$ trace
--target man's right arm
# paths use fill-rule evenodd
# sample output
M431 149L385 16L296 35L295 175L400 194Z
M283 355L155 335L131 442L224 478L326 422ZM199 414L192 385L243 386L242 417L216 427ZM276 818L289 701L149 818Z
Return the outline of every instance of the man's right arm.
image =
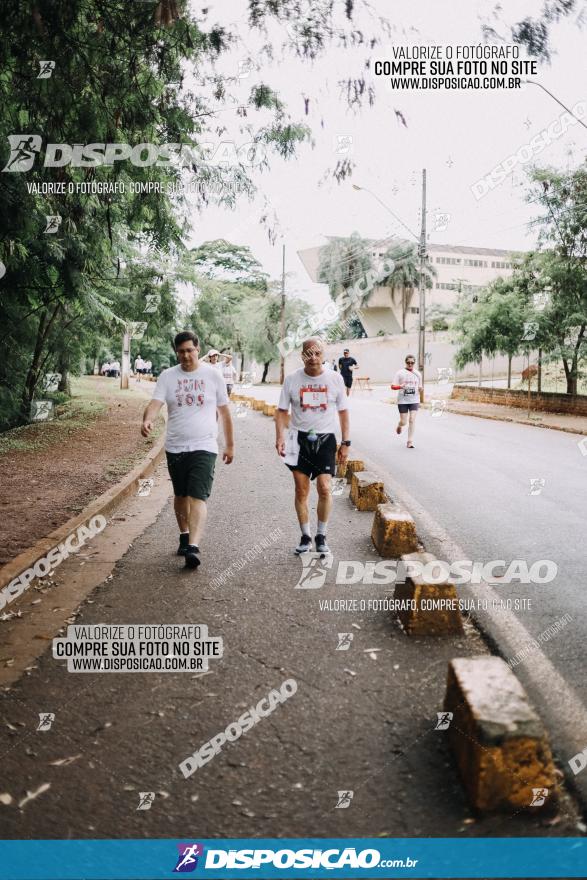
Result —
M285 457L285 432L288 425L289 403L289 385L285 382L281 392L275 417L276 433L276 441L275 446L279 455Z
M148 437L152 430L157 416L160 410L163 405L163 401L155 399L152 399L144 410L141 432L142 436Z

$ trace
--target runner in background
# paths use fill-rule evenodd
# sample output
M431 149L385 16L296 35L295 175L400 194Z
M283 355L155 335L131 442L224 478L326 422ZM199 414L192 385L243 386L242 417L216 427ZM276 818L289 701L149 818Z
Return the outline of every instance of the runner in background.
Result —
M391 389L399 391L397 400L400 419L395 431L399 436L409 420L407 447L414 448L413 442L417 412L419 408L419 392L422 385L421 375L415 368L415 358L412 354L405 357L405 368L399 370L396 374Z
M233 364L233 356L229 353L224 352L219 356L222 360L222 371L226 387L227 394L230 398L237 374Z
M343 355L338 362L338 368L346 388L346 395L349 396L352 387L353 379L353 372L357 367L358 365L355 359L349 355L349 349L344 349Z
M144 369L144 362L139 352L135 359L134 364L134 372L137 377L139 382Z
M168 467L174 490L174 508L180 532L177 554L185 556L185 567L194 568L200 565L199 543L207 517L207 500L211 493L218 450L218 413L222 421L225 443L223 461L230 465L234 456L233 428L228 400L223 379L219 371L199 360L199 338L189 330L176 335L174 345L179 364L163 371L158 379L152 399L144 411L141 433L147 438L153 428L156 417L163 404L167 405L168 415L165 445Z
M310 551L312 543L308 502L311 482L315 477L318 494L318 521L315 539L316 551L322 554L330 553L326 539L328 520L332 504L331 480L336 468L336 433L339 421L342 437L337 459L341 462L346 461L351 443L349 436L349 416L344 383L338 373L323 369L324 347L320 338L312 337L303 342L301 357L305 366L286 376L282 389L276 415L276 450L292 473L295 486L295 507L302 534L295 552L299 554ZM289 429L285 428L291 406L291 420Z

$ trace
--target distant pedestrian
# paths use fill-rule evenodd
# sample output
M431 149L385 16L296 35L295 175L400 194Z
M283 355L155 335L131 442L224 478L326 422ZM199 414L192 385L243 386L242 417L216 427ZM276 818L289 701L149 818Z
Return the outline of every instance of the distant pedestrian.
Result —
M140 354L138 354L134 362L134 372L137 377L139 382L144 370L144 362Z
M110 367L110 363L105 361L102 365L101 370L101 375L107 377L105 376L109 376Z
M147 360L143 362L143 371L145 375L150 376L152 372L152 362L149 360Z
M346 395L349 396L350 394L353 382L353 372L358 366L356 360L351 356L348 347L343 352L343 356L339 358L338 364L338 368L346 389Z
M233 364L233 358L231 354L226 352L219 355L223 359L222 366L222 370L228 396L230 397L236 377L236 371Z
M120 375L121 366L120 365L120 361L116 360L112 362L111 361L110 366L109 375L114 378L118 378Z
M420 401L419 392L422 387L421 375L415 368L415 358L412 354L405 357L405 368L399 370L396 374L391 389L399 391L397 401L400 418L396 430L397 435L401 434L403 428L409 421L407 447L414 448L413 439L415 431L415 423Z

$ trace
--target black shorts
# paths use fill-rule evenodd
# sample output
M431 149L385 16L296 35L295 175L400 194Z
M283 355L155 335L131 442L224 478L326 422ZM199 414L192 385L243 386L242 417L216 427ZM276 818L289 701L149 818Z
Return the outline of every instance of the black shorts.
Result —
M298 442L300 446L298 461L297 465L287 465L291 471L300 471L312 479L321 474L328 474L334 476L336 467L336 453L337 447L336 438L334 433L318 434L315 442L309 441L307 432L298 431Z
M166 451L168 470L173 486L175 496L183 497L187 496L204 501L210 496L212 488L217 454L206 451L195 451L175 453Z
M346 374L341 372L341 376L346 387L349 388L352 386L353 382L353 377L352 373Z
M410 403L406 404L407 403L398 404L398 409L400 413L406 413L410 411L417 411L419 407L419 401L414 403Z

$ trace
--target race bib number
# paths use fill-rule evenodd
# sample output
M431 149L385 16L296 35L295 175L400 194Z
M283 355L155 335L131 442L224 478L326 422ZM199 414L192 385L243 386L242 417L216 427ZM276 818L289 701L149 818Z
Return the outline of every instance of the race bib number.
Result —
M301 403L302 409L320 409L324 410L328 407L327 388L303 388L301 391Z

